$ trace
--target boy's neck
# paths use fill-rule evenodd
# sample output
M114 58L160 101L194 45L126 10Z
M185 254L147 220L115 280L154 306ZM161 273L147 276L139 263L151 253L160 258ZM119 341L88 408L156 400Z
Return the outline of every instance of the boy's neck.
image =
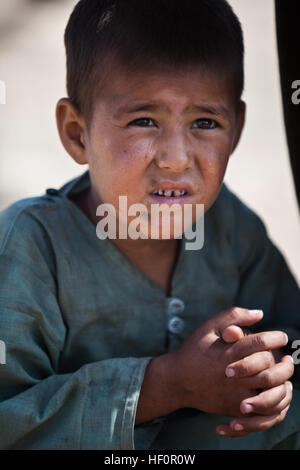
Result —
M116 240L111 240L129 260L150 278L159 284L162 288L167 296L170 296L171 292L171 285L173 274L178 257L180 248L180 240L167 240L124 240L114 239ZM140 244L135 244L138 241L144 242Z
M132 263L151 279L158 283L162 288L168 297L171 293L171 285L172 277L179 253L180 247L180 240L176 239L166 240L138 239L139 240L123 239L109 239ZM70 196L72 200L85 214L91 221L96 226L99 221L95 215L94 206L90 190L86 190L78 194Z

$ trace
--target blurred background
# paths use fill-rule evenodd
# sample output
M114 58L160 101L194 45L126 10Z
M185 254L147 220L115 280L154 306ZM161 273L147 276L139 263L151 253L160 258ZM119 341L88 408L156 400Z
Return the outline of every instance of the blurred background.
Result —
M75 164L62 147L56 130L55 107L59 98L66 95L65 86L65 56L63 42L64 29L76 0L1 0L0 13L0 79L6 83L6 104L0 104L0 210L18 199L42 194L49 187L58 187L73 177L85 172L86 167ZM245 69L246 81L244 99L247 103L247 116L246 125L240 145L230 159L225 182L246 204L256 211L266 224L270 237L283 253L292 272L300 285L300 223L287 148L282 111L276 42L274 7L272 0L229 0L240 19L244 30L246 53Z

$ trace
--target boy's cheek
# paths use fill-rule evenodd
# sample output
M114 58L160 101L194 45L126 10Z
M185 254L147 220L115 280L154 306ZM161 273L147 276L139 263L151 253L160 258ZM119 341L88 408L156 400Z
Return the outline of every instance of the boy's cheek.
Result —
M194 149L194 154L202 164L218 166L219 165L223 165L227 163L230 154L231 146L231 140L229 135L223 136L210 135L212 136L208 139L198 142Z
M198 169L199 174L200 184L207 193L214 193L223 182L224 176L228 163L229 156L225 155L208 154L203 157L199 159L197 163Z
M112 144L110 151L106 155L108 157L100 156L108 159L108 164L112 173L123 172L122 175L125 179L129 177L131 172L138 174L148 163L152 161L154 154L153 145L149 142L139 142L132 145L126 144L128 145L120 145Z
M147 138L149 139L145 139L132 140L123 145L121 145L119 149L116 153L121 165L134 165L136 168L141 167L146 163L152 160L155 156L155 147L153 139Z

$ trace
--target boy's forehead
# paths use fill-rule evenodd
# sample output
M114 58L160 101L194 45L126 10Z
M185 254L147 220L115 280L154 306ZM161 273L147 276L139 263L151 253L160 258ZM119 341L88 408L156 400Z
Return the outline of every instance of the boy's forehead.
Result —
M105 85L105 91L99 97L98 103L104 105L110 111L117 114L121 113L137 111L144 109L146 104L148 104L149 111L161 110L167 112L170 106L176 106L187 112L195 110L196 107L206 102L217 107L228 107L228 101L230 101L232 96L232 83L229 78L224 77L220 78L218 74L211 71L205 71L200 67L194 67L193 69L161 70L138 70L134 74L126 71L111 74Z

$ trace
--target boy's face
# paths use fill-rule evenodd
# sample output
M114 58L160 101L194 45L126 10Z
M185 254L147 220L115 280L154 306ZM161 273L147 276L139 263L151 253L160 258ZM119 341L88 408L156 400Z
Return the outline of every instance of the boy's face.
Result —
M106 85L94 106L93 116L88 130L82 118L78 119L77 135L73 122L72 145L68 136L68 122L76 120L74 110L67 109L59 113L59 106L72 106L64 99L58 106L58 124L63 142L67 150L78 163L88 163L92 184L92 197L94 213L101 202L110 203L118 210L120 195L126 195L128 207L135 203L143 203L151 212L151 204L156 203L203 204L206 212L213 203L221 187L228 160L237 143L243 126L244 107L242 102L238 110L235 104L229 80L208 73L204 76L200 69L195 68L187 73L181 72L172 73L160 72L128 74L124 73L116 74ZM182 183L181 189L186 189L187 195L175 198L153 195L155 189L171 189L173 183Z

